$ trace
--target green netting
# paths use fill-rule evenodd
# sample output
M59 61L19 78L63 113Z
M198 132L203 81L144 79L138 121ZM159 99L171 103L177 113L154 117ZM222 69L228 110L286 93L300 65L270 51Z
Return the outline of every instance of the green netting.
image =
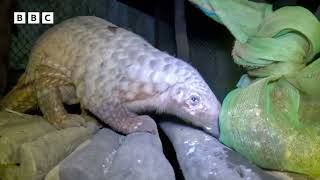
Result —
M49 0L45 1L39 0L17 0L19 7L19 11L30 12L54 12L54 25L64 20L75 16L86 15L93 15L101 17L104 16L104 12L106 8L105 4L103 0ZM31 25L26 24L22 25L17 25L18 33L12 35L12 43L10 53L10 68L13 69L20 70L25 69L31 49L33 45L36 40L42 33L53 25L29 24Z
M209 16L226 26L237 39L232 53L235 63L243 66L248 70L248 74L256 79L250 80L244 76L238 86L239 88L229 93L223 103L219 120L221 134L220 139L223 143L239 152L262 167L270 169L289 171L320 177L320 59L314 61L315 56L320 52L320 24L314 15L306 9L299 7L284 7L273 12L270 5L262 3L256 3L245 0L190 0L195 3Z

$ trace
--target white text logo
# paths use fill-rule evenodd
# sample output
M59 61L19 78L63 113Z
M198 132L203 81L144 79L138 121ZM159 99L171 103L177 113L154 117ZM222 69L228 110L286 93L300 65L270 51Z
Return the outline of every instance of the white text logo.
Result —
M54 12L18 12L14 12L14 24L53 24L54 22Z

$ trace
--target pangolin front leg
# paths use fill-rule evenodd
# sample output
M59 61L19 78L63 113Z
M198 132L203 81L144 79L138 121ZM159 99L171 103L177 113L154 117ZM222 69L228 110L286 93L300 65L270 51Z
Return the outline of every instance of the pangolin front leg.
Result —
M38 102L38 105L45 118L58 129L61 129L70 127L81 126L85 126L86 122L82 116L75 114L69 114L65 109L63 103L61 92L59 87L64 86L70 85L69 83L63 76L60 72L52 68L45 66L40 66L36 72L36 79L34 83L35 87L36 94Z
M144 115L138 115L129 111L119 103L115 104L107 103L105 105L101 106L99 110L94 113L99 116L105 123L115 130L124 134L129 134L135 132L147 132L155 134L159 133L158 132L156 123L150 116Z

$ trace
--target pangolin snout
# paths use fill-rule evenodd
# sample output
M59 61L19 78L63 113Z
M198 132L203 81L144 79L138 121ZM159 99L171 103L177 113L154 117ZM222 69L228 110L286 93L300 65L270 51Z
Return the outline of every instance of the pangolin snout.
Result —
M218 139L219 139L220 134L219 125L219 119L217 118L213 120L211 125L206 127L204 127L204 130L208 133L212 135L214 137Z
M201 128L208 133L218 139L219 137L220 132L219 129L219 115L221 106L219 102L217 100L212 107L211 105L210 108L205 112L198 116L198 120L194 121L193 124Z
M205 131L213 136L218 139L219 137L220 132L219 127L219 115L221 106L219 102L217 102L214 107L210 110L212 112L210 112L206 123L204 123L205 125L205 127L203 127Z

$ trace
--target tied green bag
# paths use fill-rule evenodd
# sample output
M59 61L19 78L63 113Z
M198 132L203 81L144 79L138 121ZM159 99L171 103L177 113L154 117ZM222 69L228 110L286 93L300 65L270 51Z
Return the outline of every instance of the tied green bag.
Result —
M282 76L264 78L253 83L246 87L237 89L228 94L223 103L222 110L220 114L220 126L221 134L220 139L223 143L239 152L246 157L262 167L270 169L290 171L315 176L320 176L320 103L319 92L314 90L319 89L320 73L320 58L304 69L298 77L294 78ZM305 92L301 91L294 86L299 85L309 84L310 92ZM303 79L307 80L304 83ZM293 85L290 81L295 83ZM313 81L313 84L309 83Z
M232 53L235 63L244 66L250 76L255 78L251 84L240 84L240 88L234 90L228 94L223 103L219 119L220 125L220 141L237 151L263 168L295 172L315 176L320 176L320 59L313 62L315 55L320 52L320 23L312 13L301 7L284 7L273 12L271 5L263 3L256 3L245 0L189 0L194 3L209 16L218 22L224 24L236 38L235 44Z
M236 39L232 54L235 63L245 67L250 75L258 77L266 77L272 75L279 75L291 73L304 68L306 64L310 62L316 53L320 51L320 24L315 16L309 11L303 7L295 6L284 7L273 12L271 4L261 3L257 3L246 0L189 0L197 6L207 15L216 21L225 25Z
M243 43L239 41L235 42L234 48L232 53L235 63L246 67L250 76L265 77L272 75L279 75L292 73L301 70L308 63L312 60L316 53L320 52L320 24L314 15L307 10L301 7L284 7L267 16L258 27L256 32L249 37L247 41Z

